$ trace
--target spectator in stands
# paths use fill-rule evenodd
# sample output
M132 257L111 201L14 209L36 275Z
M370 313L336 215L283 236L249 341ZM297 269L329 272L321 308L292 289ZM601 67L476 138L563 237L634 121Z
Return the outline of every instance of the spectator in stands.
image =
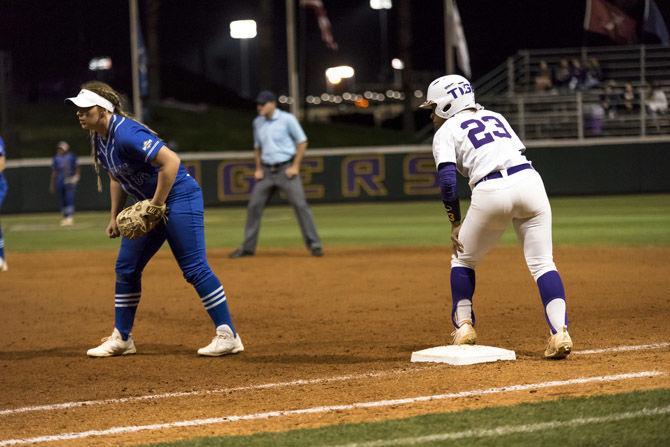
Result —
M560 89L567 88L570 82L571 75L570 70L569 64L567 59L561 59L560 61L558 70L556 71L555 80L555 85Z
M633 87L632 82L629 81L625 83L624 90L621 96L622 102L621 100L622 106L621 110L625 113L631 113L635 112L637 104L637 96Z
M584 87L586 89L592 88L597 86L601 84L603 74L599 62L596 58L591 58L586 65L586 74L585 78Z
M584 85L586 76L586 72L582 66L581 62L576 58L572 59L570 67L570 75L569 88L572 90L581 89Z
M605 110L601 103L595 103L591 104L584 104L585 121L585 125L586 129L588 135L593 136L599 136L602 134L605 115Z
M620 106L621 102L621 96L616 90L616 81L610 80L606 85L605 89L603 93L600 97L600 104L609 119L615 118L617 114L617 110Z
M553 80L552 71L545 60L541 60L539 66L539 71L534 79L535 87L535 92L545 92L549 91L553 89Z
M657 82L652 81L646 98L646 106L648 111L653 118L656 118L658 114L664 114L668 112L668 100L666 95L663 89L659 86Z

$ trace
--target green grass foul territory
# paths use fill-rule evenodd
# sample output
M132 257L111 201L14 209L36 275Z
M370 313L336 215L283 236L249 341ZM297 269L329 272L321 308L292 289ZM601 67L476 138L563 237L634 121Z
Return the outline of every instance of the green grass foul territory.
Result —
M670 195L580 197L551 198L553 213L553 236L555 245L670 246ZM317 227L325 246L450 246L450 227L440 200L415 202L385 202L354 204L325 204L312 206ZM61 228L58 224L61 217L54 213L44 214L1 216L7 251L114 249L118 248L118 241L108 239L104 232L110 215L105 212L83 212L75 214L76 224L72 227ZM292 208L284 205L266 208L262 222L259 249L278 247L302 247L302 240ZM245 207L228 208L207 208L206 213L206 238L208 247L236 247L241 243L246 215ZM516 244L516 237L510 226L501 239L501 244ZM469 202L463 200L461 209L466 210Z
M591 445L596 446L651 446L670 445L670 390L660 390L614 395L554 400L538 403L436 414L383 422L341 425L276 433L262 433L258 435L202 438L174 443L152 444L152 447L258 447L262 446L285 447L331 447L336 446L369 447L417 445L424 446L535 446L559 445L563 447Z

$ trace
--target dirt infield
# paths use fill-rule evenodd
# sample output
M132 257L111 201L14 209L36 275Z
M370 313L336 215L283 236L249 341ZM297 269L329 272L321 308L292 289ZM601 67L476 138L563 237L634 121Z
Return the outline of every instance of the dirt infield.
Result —
M198 358L196 349L207 344L214 332L194 290L184 281L169 252L162 250L145 271L142 298L134 331L138 355L120 358L86 359L85 351L111 332L113 324L113 251L10 254L10 272L0 275L0 304L3 308L0 335L0 441L12 439L236 415L254 417L192 427L151 430L75 440L55 440L44 445L128 445L201 436L313 427L336 423L366 421L562 397L670 386L670 348L571 356L567 361L544 361L541 356L548 331L537 291L517 247L502 247L492 252L478 269L475 302L480 343L514 349L519 361L462 367L410 364L411 351L448 343L450 338L449 255L445 249L329 249L324 258L312 258L301 250L264 250L255 257L229 261L224 250L210 250L209 261L226 288L234 320L247 350L242 354L221 358ZM670 248L585 248L561 247L554 254L566 286L572 334L576 350L670 342L670 276ZM262 416L257 413L377 401L643 371L662 371L660 376L493 393L404 404ZM86 405L28 409L24 407L94 400ZM154 397L128 401L117 399L149 395ZM162 393L184 393L177 396L155 396Z

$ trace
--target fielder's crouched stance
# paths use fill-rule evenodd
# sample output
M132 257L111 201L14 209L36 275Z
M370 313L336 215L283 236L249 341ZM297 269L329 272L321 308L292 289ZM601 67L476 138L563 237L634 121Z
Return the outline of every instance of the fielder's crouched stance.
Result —
M476 343L475 316L472 310L472 301L475 288L475 269L477 264L497 242L511 219L519 240L522 244L527 265L538 287L551 333L544 355L548 358L565 358L572 350L572 342L569 336L564 287L552 258L551 209L541 177L522 153L525 147L504 117L477 104L469 81L459 75L447 75L434 80L428 87L426 102L420 107L432 109L431 118L436 128L433 143L433 150L443 202L452 225L451 237L454 249L451 265L452 320L456 329L453 333L453 345ZM456 192L456 170L469 179L472 190L471 204L466 217L462 224L459 203Z
M90 82L83 85L78 95L67 99L77 106L77 116L81 127L90 131L93 154L97 169L99 163L110 174L111 218L106 232L111 239L123 235L116 265L115 326L111 336L103 339L102 344L87 351L87 356L98 357L133 354L136 350L131 333L135 315L141 296L141 275L146 264L167 240L186 280L194 286L216 328L216 335L209 345L198 350L198 354L206 356L219 356L243 351L243 344L232 323L223 287L207 263L204 234L204 209L201 189L195 180L187 174L178 157L147 127L129 118L121 109L119 95L109 85L99 82ZM117 224L117 218L129 194L135 196L142 205L123 213Z

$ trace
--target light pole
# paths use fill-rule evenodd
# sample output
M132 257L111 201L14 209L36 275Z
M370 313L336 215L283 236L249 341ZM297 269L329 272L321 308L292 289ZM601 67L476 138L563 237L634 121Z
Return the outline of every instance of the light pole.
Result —
M388 72L388 17L387 10L392 9L392 0L370 0L369 3L371 8L379 11L380 25L380 54L381 56L380 71L379 77L381 82L387 82Z
M401 59L395 58L391 60L391 65L394 70L394 88L401 88L402 80L402 71L404 68L404 63Z
M247 41L257 36L257 26L255 20L238 20L230 23L230 34L231 38L240 40L241 50L241 75L242 79L241 86L241 96L245 98L250 98L249 72L248 53L248 46Z

